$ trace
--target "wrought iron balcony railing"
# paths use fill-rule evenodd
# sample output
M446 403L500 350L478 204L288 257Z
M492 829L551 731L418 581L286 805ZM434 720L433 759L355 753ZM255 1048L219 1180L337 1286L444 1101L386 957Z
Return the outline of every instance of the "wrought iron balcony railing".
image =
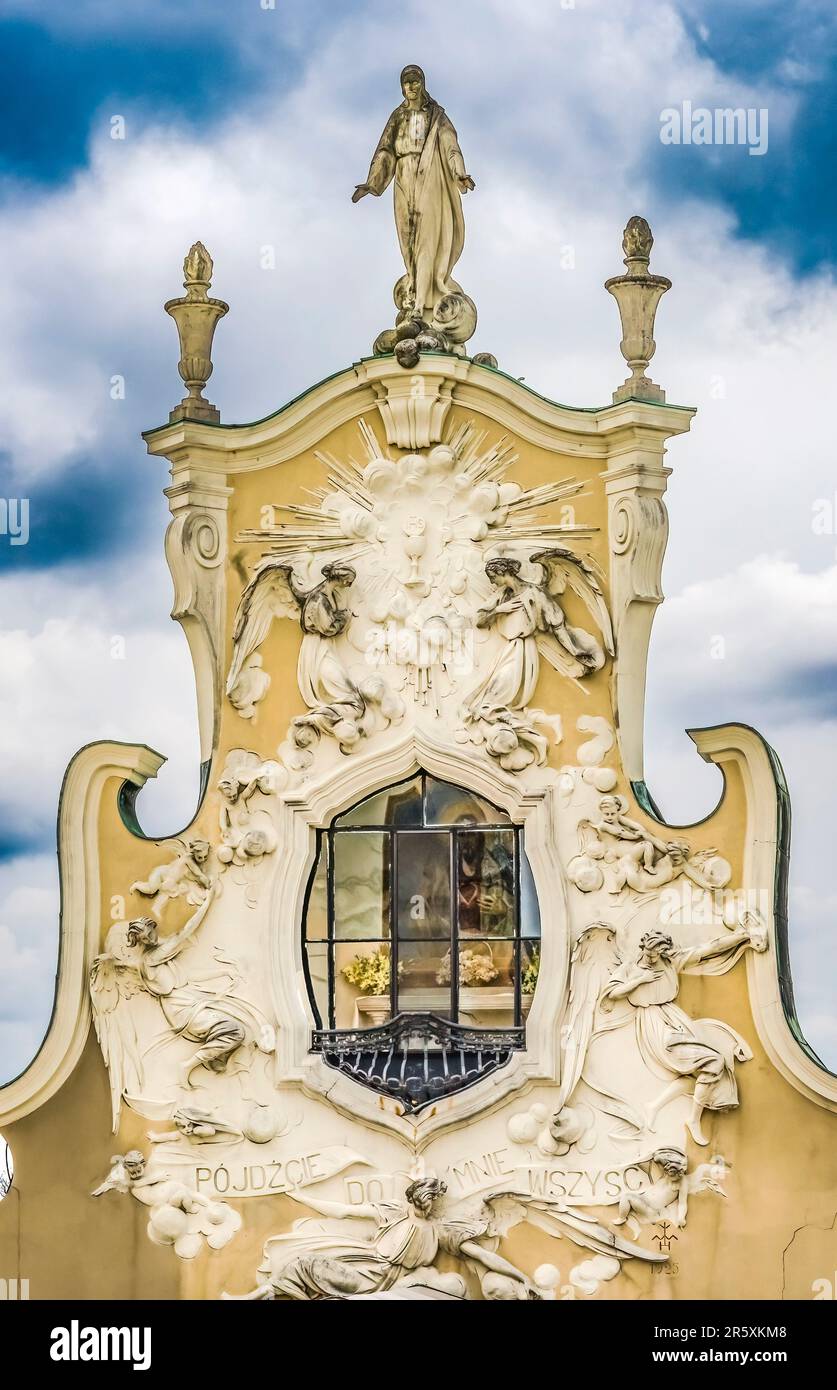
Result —
M513 1053L525 1049L525 1027L495 1029L463 1026L429 1013L401 1014L381 1027L343 1030L314 1030L311 1050L322 1055L327 1064L366 1086L399 1100L408 1111L416 1112L431 1103L470 1086L509 1062Z

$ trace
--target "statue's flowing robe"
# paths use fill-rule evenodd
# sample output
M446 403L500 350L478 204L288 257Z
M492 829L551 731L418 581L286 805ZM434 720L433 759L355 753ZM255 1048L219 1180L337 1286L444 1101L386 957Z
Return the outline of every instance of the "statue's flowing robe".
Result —
M378 1205L378 1225L371 1238L365 1239L337 1233L325 1233L320 1224L309 1220L296 1223L292 1232L269 1240L265 1248L266 1264L262 1270L269 1273L275 1297L297 1300L340 1298L386 1291L407 1273L430 1266L441 1250L457 1255L463 1242L486 1235L488 1222L478 1217L469 1222L445 1222L421 1217L404 1202L391 1202Z
M481 712L525 709L534 695L540 668L539 654L546 640L551 644L545 654L554 667L574 676L584 673L577 659L580 655L597 653L603 656L594 638L582 629L568 626L560 604L532 584L518 593L510 595L494 608L492 625L505 644L487 675L470 694L468 703L472 718L478 718Z
M211 1041L222 1044L228 1038L231 1043L236 1033L235 1025L240 1024L245 1030L248 1040L254 1040L261 1050L268 1050L264 1042L267 1037L269 1021L259 1009L234 993L231 986L232 977L229 971L221 970L200 975L182 983L169 961L159 966L147 967L142 973L143 988L158 1001L171 1032L195 1042ZM158 1043L165 1043L168 1039L164 1036Z
M397 232L418 315L430 318L442 297L461 290L450 274L464 249L464 223L458 179L465 177L466 172L455 129L442 108L428 96L425 106L414 112L404 102L391 114L373 157L366 183L371 193L379 196L395 179L394 200Z
M640 1054L650 1070L662 1077L671 1076L693 1077L695 1081L694 1095L697 1102L706 1108L721 1111L735 1107L739 1103L734 1067L735 1061L748 1060L752 1054L744 1039L730 1026L714 1019L693 1019L675 1002L679 991L679 974L700 963L696 952L682 949L675 952L671 961L661 961L653 967L654 980L640 983L625 997L634 1009L636 1036Z
M532 697L539 675L539 662L536 638L539 628L539 615L536 595L530 588L508 598L495 608L496 617L493 624L495 630L504 640L504 645L487 675L471 694L468 704L475 717L482 711L524 708Z

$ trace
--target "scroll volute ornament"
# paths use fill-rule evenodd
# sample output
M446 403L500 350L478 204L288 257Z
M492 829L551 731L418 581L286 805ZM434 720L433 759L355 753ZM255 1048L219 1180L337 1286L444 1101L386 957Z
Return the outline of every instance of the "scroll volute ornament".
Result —
M211 352L216 323L230 310L228 304L207 294L213 270L213 261L203 244L197 241L191 248L184 261L184 282L185 296L168 301L164 307L175 321L179 333L181 355L178 365L179 374L187 387L187 393L182 402L170 412L169 422L185 419L215 423L220 423L220 411L203 397L203 391L213 371Z

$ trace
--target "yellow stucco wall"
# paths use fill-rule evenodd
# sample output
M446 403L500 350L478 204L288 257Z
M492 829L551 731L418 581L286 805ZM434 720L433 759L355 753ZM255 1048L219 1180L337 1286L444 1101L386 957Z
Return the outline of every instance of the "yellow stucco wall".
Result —
M678 1232L670 1269L658 1271L629 1260L618 1277L600 1288L597 1299L663 1299L810 1298L815 1279L832 1277L837 1264L837 1238L834 1227L837 1156L835 1116L801 1095L779 1074L761 1047L749 1000L744 961L723 976L684 979L679 1001L691 1016L721 1018L742 1033L753 1048L754 1058L739 1068L740 1108L727 1115L706 1117L712 1140L704 1152L689 1143L692 1163L720 1151L731 1165L726 1200L708 1192L691 1200L687 1228ZM222 1290L251 1288L265 1238L285 1228L307 1209L284 1195L236 1202L246 1225L229 1247L184 1263L146 1238L146 1209L113 1191L94 1201L87 1194L107 1174L110 1155L141 1144L149 1122L124 1107L119 1135L110 1135L110 1100L105 1069L92 1029L81 1059L64 1086L40 1108L2 1130L15 1155L15 1187L0 1207L0 1277L28 1279L31 1298L215 1298ZM243 746L271 759L292 717L304 709L294 675L301 634L295 622L276 621L261 651L273 682L254 725L244 724L226 700L222 705L219 747L213 760L206 799L188 833L217 839L219 801L216 780L227 750ZM242 528L258 526L264 504L305 499L304 489L324 484L326 471L310 449L278 467L235 476L228 514L227 634L243 584L259 552L234 539ZM585 494L572 500L579 522L600 528L578 544L608 572L607 507L602 478L603 458L547 451L521 437L515 441L520 458L509 477L527 486L574 476L585 482ZM99 821L101 913L100 950L114 915L113 899L160 861L160 843L137 839L123 824L117 810L118 780L106 786ZM610 663L580 689L543 664L534 705L562 715L565 741L549 750L552 767L573 763L584 736L575 732L578 715L613 716ZM732 886L742 882L746 804L739 776L732 772L717 810L700 827L700 844L720 846L733 867ZM517 1227L500 1249L528 1272L547 1260L565 1270L577 1255L527 1227ZM317 446L342 458L360 452L355 419L332 430ZM493 419L453 406L448 426L472 419L494 440L503 432ZM190 911L181 901L168 910L166 930L183 924ZM568 620L583 623L583 608L572 596L567 601ZM142 899L127 898L127 916L144 912ZM629 815L651 824L632 801ZM380 420L366 416L384 444ZM505 1106L521 1109L519 1093ZM618 790L631 791L621 775Z

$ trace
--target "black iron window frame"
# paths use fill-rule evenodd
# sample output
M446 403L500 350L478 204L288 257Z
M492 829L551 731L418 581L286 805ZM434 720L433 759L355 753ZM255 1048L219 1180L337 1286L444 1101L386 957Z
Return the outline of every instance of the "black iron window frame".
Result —
M305 899L303 921L304 975L317 1033L337 1029L335 1012L336 982L335 954L338 946L373 945L390 948L390 1013L392 1021L402 1014L421 1014L423 1010L399 1010L399 996L398 867L399 841L407 841L409 836L435 832L449 835L450 929L449 943L451 968L450 1022L459 1024L459 986L460 920L458 885L459 844L462 836L501 832L513 837L513 895L514 929L512 934L470 935L463 939L469 943L511 943L513 950L513 1024L506 1030L494 1028L494 1034L518 1034L523 1024L522 1007L523 944L540 942L538 937L521 935L521 861L523 853L523 827L514 824L495 806L499 819L471 824L446 824L428 819L428 774L421 772L421 822L416 825L385 823L349 825L338 824L371 797L365 797L338 816L326 829L318 831L317 852ZM385 863L389 895L389 936L339 937L336 931L335 896L335 837L371 833L384 835L387 848ZM307 937L307 918L310 896L323 852L326 856L326 902L327 936L318 938ZM323 1020L310 972L309 947L325 947L327 964L328 1020ZM416 779L412 776L386 790L409 787ZM457 788L467 795L467 788ZM364 1030L352 1029L356 1035Z

